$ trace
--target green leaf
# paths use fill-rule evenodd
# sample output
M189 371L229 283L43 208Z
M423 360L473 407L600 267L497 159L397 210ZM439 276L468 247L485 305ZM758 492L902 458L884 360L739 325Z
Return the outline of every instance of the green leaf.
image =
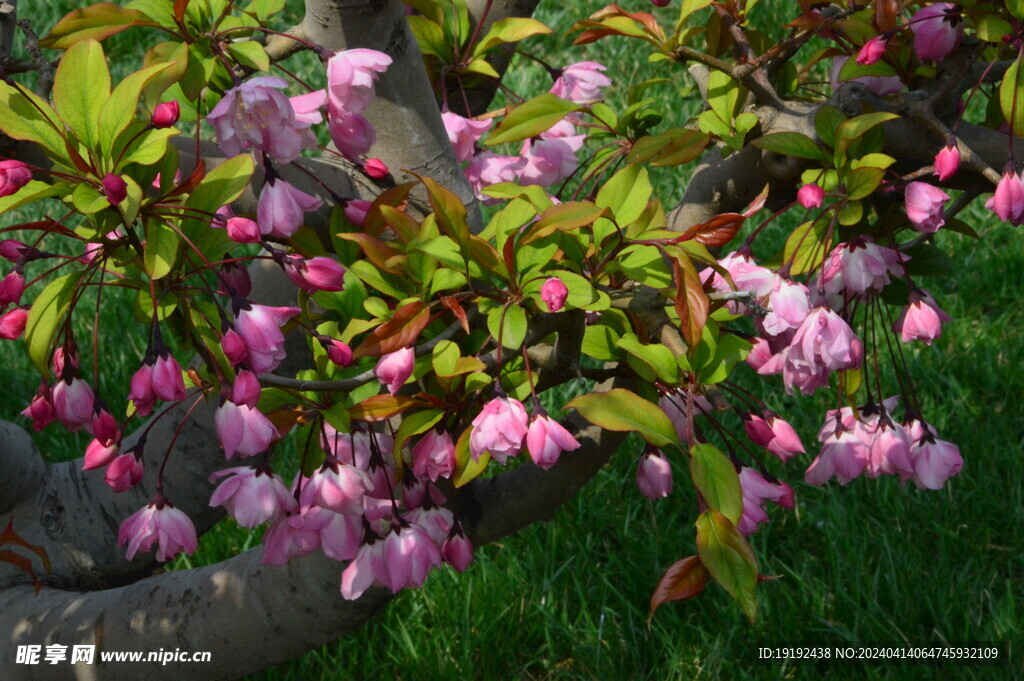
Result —
M846 158L846 150L858 139L877 126L887 121L899 118L896 114L884 112L873 112L860 115L845 121L838 126L835 135L835 154L836 166L842 166Z
M502 346L515 350L521 346L525 338L527 330L527 322L525 312L521 306L514 305L502 308L496 308L489 313L487 317L488 330L496 340L500 338Z
M871 195L879 185L884 177L885 173L885 169L874 167L860 167L849 172L844 179L848 199L852 201L857 201Z
M436 56L446 62L451 54L451 48L446 38L442 27L438 24L424 16L412 15L406 19L422 53Z
M0 214L46 198L65 194L69 188L64 182L53 185L37 180L32 180L15 193L5 197L0 198Z
M1005 0L1005 4L1008 11L1017 19L1024 19L1024 0Z
M432 352L432 365L436 374L443 377L450 377L455 375L455 369L461 354L458 345L451 341L445 340L435 346Z
M476 461L472 460L469 443L472 429L471 425L462 433L455 446L456 464L456 471L452 478L455 488L461 488L483 472L490 460L490 452L483 452Z
M585 328L581 351L585 355L603 361L610 361L618 359L617 342L619 337L614 330L602 323Z
M99 115L104 104L110 96L110 76L102 46L94 40L86 40L74 44L65 54L57 68L54 78L53 93L54 108L82 142L91 149L97 148L99 139Z
M711 444L700 443L693 446L690 453L690 466L691 476L695 486L707 504L730 520L734 525L738 523L742 514L743 504L741 488L735 466L721 451Z
M823 105L815 116L814 123L816 132L824 144L830 147L834 146L835 140L835 132L839 125L846 121L846 116L838 109L830 105Z
M66 49L81 41L88 39L101 40L133 26L146 24L146 17L140 11L124 8L109 2L102 2L70 12L57 23L46 37L39 41L41 47L56 49Z
M712 70L708 79L707 90L708 105L721 121L729 125L737 113L737 107L740 102L741 87L737 81L723 71Z
M254 162L251 154L242 154L225 161L210 171L206 175L193 191L186 202L186 206L214 214L221 206L228 204L237 199L249 184L254 170ZM193 218L188 218L182 222L184 232L191 237L193 231L209 227L209 221Z
M995 14L989 14L985 13L976 20L976 29L978 37L983 41L995 43L1002 43L1003 36L1009 34L1013 34L1013 28L1009 22ZM1019 0L1010 0L1011 3L1015 2L1024 8L1024 3Z
M245 11L254 13L260 22L265 23L270 17L283 11L287 0L253 0L245 9Z
M826 158L815 141L800 133L787 131L769 134L759 138L752 140L751 144L759 148L774 152L782 155L813 160L824 161Z
M84 182L76 186L71 195L71 201L73 206L80 212L85 215L91 215L111 206L108 200L94 185Z
M698 157L710 143L710 136L706 133L678 127L656 135L648 135L640 138L633 144L627 157L627 163L643 162L659 167L681 165Z
M565 405L565 409L576 409L588 421L607 430L623 432L636 432L652 445L663 446L669 443L679 445L679 440L672 423L661 408L628 390L617 388L603 393L591 393L575 398Z
M78 284L84 272L79 271L58 278L50 282L34 300L26 323L25 338L30 358L45 376L50 376L50 351L53 339L72 302Z
M1018 54L1016 61L1012 64L1005 74L999 89L999 97L1000 105L1006 120L1010 125L1014 134L1019 137L1024 137L1024 98L1024 55Z
M0 79L0 129L11 138L38 143L53 154L56 158L67 161L68 156L63 135L63 125L49 103L26 89L18 90Z
M473 56L481 56L499 45L517 42L532 36L551 33L551 29L537 19L527 18L511 17L497 21L493 24L487 33L474 48Z
M403 417L402 422L395 435L393 451L395 461L403 460L402 450L405 443L410 437L426 432L441 420L445 412L438 409L428 409L414 412Z
M242 66L255 71L261 71L265 72L270 70L270 60L263 47L260 43L253 40L230 43L228 47L228 51L233 58Z
M121 156L121 160L115 169L119 170L133 163L141 165L151 165L163 159L167 151L169 138L180 133L176 128L154 129L149 130L136 137L134 135L142 129L131 123L128 128L120 135L112 150L112 156ZM122 156L120 153L120 149L130 142L129 146ZM140 121L135 121L140 125L145 125Z
M909 258L905 265L907 273L913 276L945 276L954 270L954 264L952 258L946 253L935 245L925 242L906 250L906 254Z
M147 224L144 257L145 271L155 280L164 277L173 269L181 244L180 238L174 229L160 222L152 221Z
M489 146L503 143L521 141L536 136L552 127L570 113L579 109L578 105L559 98L549 92L522 103L508 113L500 125L488 138L485 144Z
M609 208L614 214L617 223L623 228L640 218L650 199L653 192L647 169L640 164L630 164L615 173L600 189L595 199L595 204L602 208Z
M150 80L159 73L171 67L172 63L162 63L133 73L122 81L113 91L103 106L99 114L98 135L102 153L109 158L115 141L135 117L139 98L143 89Z
M596 220L608 213L607 209L586 201L569 201L564 203L553 205L542 213L539 220L532 225L520 241L520 245L524 245L545 237L559 230L568 231L592 224Z
M659 344L642 344L635 335L631 333L619 339L617 346L646 365L660 381L673 385L679 383L680 377L679 366L673 353L666 346Z
M821 263L831 248L831 240L826 238L829 226L827 220L819 220L812 222L806 222L795 229L785 243L782 263L792 263L790 272L793 276L803 274L811 270Z
M731 596L737 600L751 623L756 619L757 603L755 590L757 579L757 567L756 558L746 539L741 535L730 520L717 510L710 509L700 515L696 523L697 531L697 548L700 559L711 575Z

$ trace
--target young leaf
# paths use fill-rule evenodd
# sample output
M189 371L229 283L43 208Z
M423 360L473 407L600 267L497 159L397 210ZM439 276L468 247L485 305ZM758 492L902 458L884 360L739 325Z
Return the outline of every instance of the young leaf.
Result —
M53 338L71 303L78 283L84 272L75 272L63 276L50 282L36 298L31 307L25 328L25 338L30 358L45 376L50 376L49 356Z
M110 96L110 75L101 44L93 40L86 40L72 45L62 58L54 76L53 97L54 108L83 143L90 148L97 148L99 139L99 118L102 107Z
M488 146L509 142L517 142L536 136L549 129L571 112L578 110L578 105L560 98L550 93L546 93L527 101L511 110L496 130L490 134L485 143Z
M575 398L565 405L565 409L576 409L588 421L607 430L623 432L636 432L652 445L661 446L668 444L679 444L679 440L671 421L658 406L626 389L617 388L603 393L591 393Z
M755 589L757 581L757 566L754 554L747 541L738 531L730 520L717 510L709 509L700 515L696 523L697 531L697 550L701 561L713 578L738 602L752 624L756 617L757 605Z
M738 475L732 462L712 444L698 443L691 448L690 457L690 466L691 476L695 486L709 507L720 512L734 524L738 524L742 513L743 501Z
M673 564L664 574L658 584L651 599L648 619L649 623L658 608L665 603L688 599L696 596L702 592L710 576L698 556L689 556Z
M40 47L55 49L67 49L79 42L88 39L99 41L133 26L142 25L152 25L144 14L136 10L121 7L111 2L102 2L70 12L57 23L46 37L40 40Z

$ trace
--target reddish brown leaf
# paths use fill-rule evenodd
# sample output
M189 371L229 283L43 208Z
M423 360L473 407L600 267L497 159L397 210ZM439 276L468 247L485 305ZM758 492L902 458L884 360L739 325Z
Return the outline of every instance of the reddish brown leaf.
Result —
M30 559L26 557L9 550L0 550L0 562L5 562L13 565L29 575L33 582L35 593L38 594L42 585L36 575Z
M769 194L770 187L767 183L765 186L756 198L750 202L746 208L742 211L742 215L747 218L749 218L763 208Z
M394 396L387 394L381 394L369 398L349 408L349 416L354 420L369 422L377 422L386 420L414 406L423 404L421 400L404 396Z
M173 15L176 22L179 26L181 25L190 0L175 0L173 7Z
M735 213L726 213L715 216L708 221L691 227L684 234L687 240L691 239L708 246L722 246L730 242L736 235L746 219L743 215Z
M675 300L675 309L680 318L680 325L683 336L690 348L696 347L701 338L701 333L707 321L710 311L710 300L704 291L698 275L690 259L683 254L676 257L674 268L674 277L677 288L677 292Z
M688 599L696 596L704 589L710 575L698 556L689 556L673 564L664 574L658 584L651 598L648 622L652 619L655 612L664 603Z
M411 345L418 337L429 321L430 317L430 311L422 301L414 301L397 310L392 319L382 324L354 350L353 354L355 358L367 356L381 356Z
M875 24L879 31L884 32L892 31L896 28L899 9L899 4L898 0L876 0L875 5Z
M440 298L440 302L456 316L464 331L468 334L470 331L467 314L455 297L441 295Z
M407 182L388 189L381 193L374 201L367 213L362 231L369 234L378 235L388 227L386 220L380 208L382 206L389 206L400 209L404 208L410 192L418 183L412 182Z
M382 205L380 207L381 214L385 222L404 243L408 243L420 235L420 224L414 219L403 212L392 206Z
M205 176L206 172L206 165L204 160L200 159L189 177L180 185L168 192L168 197L191 192L202 180Z
M512 278L515 278L516 271L515 254L515 240L513 235L509 235L506 239L502 249L504 262L506 267Z
M47 552L43 547L31 544L18 535L13 528L13 517L1 534L0 532L0 545L9 544L13 544L27 549L38 555L47 572L51 571L51 564Z
M384 269L387 261L396 255L394 251L389 247L387 243L376 237L362 233L347 233L343 232L336 235L339 238L351 241L357 243L371 262L380 269Z
M296 424L302 414L302 410L291 408L282 408L267 414L267 417L275 427L278 433L278 439L285 437Z

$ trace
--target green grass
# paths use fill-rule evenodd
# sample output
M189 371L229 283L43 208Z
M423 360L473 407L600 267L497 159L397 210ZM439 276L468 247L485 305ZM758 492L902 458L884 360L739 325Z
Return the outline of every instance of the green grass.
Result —
M1024 281L1024 246L1019 229L994 225L977 205L965 218L984 234L980 241L941 232L937 238L958 263L953 277L927 283L954 321L933 346L911 345L906 356L927 417L945 438L961 445L965 469L940 492L921 491L888 478L815 488L799 485L796 511L771 510L773 520L752 538L763 572L780 578L759 586L760 618L751 626L722 590L712 584L697 600L664 606L647 626L647 603L660 574L676 560L693 552L693 494L681 490L657 504L641 497L633 484L636 445L630 445L548 524L535 525L477 553L477 562L463 575L438 570L422 589L402 594L384 613L353 634L294 661L252 676L253 681L339 681L343 679L386 678L444 681L469 678L530 680L860 678L883 679L1005 679L1021 675L1024 519L1024 418L1024 316L1020 304ZM776 668L751 665L755 642L870 641L1000 641L1010 647L1014 667L995 669L884 667ZM607 63L616 85L609 94L613 104L623 101L625 85L656 73L633 43L615 39L577 50L557 36L601 2L545 3L540 16L557 34L542 41L542 56L557 65L589 58ZM743 379L797 427L809 449L829 399L786 397L779 380L758 381ZM12 419L36 385L20 345L0 344L0 358L7 368L1 416ZM204 537L199 553L178 566L212 563L250 546L259 539L227 521ZM654 90L672 112L666 124L679 124L697 108L687 80L663 71L674 80ZM129 337L103 357L119 377L130 375L142 347ZM541 69L528 65L509 80L519 92L538 92L551 84ZM670 206L685 186L678 173L664 170L653 177L660 195ZM42 436L45 450L75 457L83 443L50 431ZM112 339L129 317L112 297L104 305ZM774 469L789 479L799 479L813 454ZM108 46L109 53L131 53L132 41L121 35ZM59 14L37 19L40 31ZM688 486L680 469L677 489Z

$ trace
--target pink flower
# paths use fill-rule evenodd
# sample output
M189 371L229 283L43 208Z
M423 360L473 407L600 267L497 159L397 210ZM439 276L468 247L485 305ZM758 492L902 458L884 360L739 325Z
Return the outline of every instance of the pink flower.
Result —
M939 307L930 294L924 291L916 292L910 294L910 302L904 308L894 325L894 331L900 335L902 341L921 340L930 346L932 341L940 336L942 323L953 320Z
M326 90L322 89L302 95L291 97L289 101L295 114L295 117L298 122L305 125L312 126L323 122L323 115L320 110L326 105L328 100Z
M441 553L443 560L454 567L457 571L462 572L466 570L473 560L473 549L471 541L462 532L460 526L456 526L444 543L441 548Z
M454 516L449 509L428 504L424 506L415 507L403 514L405 519L411 524L416 526L425 531L439 549L447 538L454 522Z
M352 113L342 110L329 109L328 131L334 144L341 153L351 159L368 154L376 140L375 130L370 122L360 114Z
M151 374L153 392L158 399L165 401L178 401L186 398L186 391L180 365L170 353L166 351L159 353Z
M259 226L257 222L248 218L240 217L232 217L226 221L225 225L227 236L233 241L237 243L256 243L261 240L262 234Z
M168 128L174 125L178 120L180 116L180 103L176 100L172 100L167 102L163 102L157 105L152 116L151 121L153 127L159 129Z
M575 130L570 122L563 120L536 138L525 141L519 153L526 163L518 172L519 181L525 185L550 186L567 178L576 170L578 163L575 153L582 147L585 135L574 135Z
M287 82L280 78L266 76L252 78L227 92L206 119L214 128L220 148L229 156L236 156L245 149L254 148L268 154L283 163L290 163L298 157L303 149L315 146L315 138L308 129L312 123L308 116L299 121L288 97L281 90L287 87Z
M805 184L797 191L797 199L803 207L809 209L821 206L825 195L824 189L816 184Z
M805 473L804 480L809 484L819 486L824 484L835 474L840 484L844 485L860 475L863 471L868 459L868 445L860 438L855 430L840 428L829 433L822 438L822 446L820 452Z
M380 158L371 158L366 160L362 167L363 171L370 177L377 180L383 180L387 178L390 172L388 167Z
M464 174L475 192L477 198L487 204L497 202L493 198L485 195L480 191L484 188L494 184L515 181L519 172L526 166L526 160L517 156L500 156L488 150L473 157L464 170Z
M454 444L450 435L444 430L432 429L418 441L412 449L413 460L412 469L414 474L419 478L434 481L441 477L452 477L456 467Z
M765 501L771 501L788 508L792 508L793 490L785 483L771 483L755 470L749 467L743 466L739 473L739 478L743 500L743 511L736 528L743 534L749 536L755 532L758 524L769 522L769 517L763 508Z
M94 394L88 383L77 377L70 380L58 380L53 390L53 405L58 418L65 427L74 432L85 426L91 426L94 409Z
M21 336L25 329L29 313L26 308L16 307L1 315L0 316L0 339L12 340Z
M244 405L249 407L255 409L259 401L261 394L261 387L258 377L251 371L242 369L238 371L236 375L231 394L231 401L238 405Z
M131 561L138 551L148 552L156 542L160 545L156 554L157 561L166 561L182 551L190 555L196 550L198 543L194 525L187 515L173 506L169 501L163 498L158 498L151 503L128 518L120 525L118 543L122 546L127 545L126 559Z
M329 58L326 69L328 98L330 107L352 113L357 113L368 107L375 93L375 83L379 78L378 74L385 72L392 63L391 57L381 52L368 49L353 49L337 52Z
M358 467L339 462L331 456L303 485L300 496L300 504L304 509L315 505L344 515L359 515L363 514L364 496L374 488L369 475Z
M530 424L526 438L527 448L534 463L539 467L546 470L556 463L562 451L573 451L579 448L581 444L559 423L542 413L535 417Z
M123 202L127 197L127 184L123 178L112 173L107 173L104 177L101 183L102 192L113 207Z
M305 513L299 514L286 514L277 518L263 536L264 553L262 559L262 563L277 566L285 566L291 559L307 556L321 546L321 529L329 520L329 516L317 514L315 518Z
M214 418L217 433L227 459L231 459L237 454L241 456L253 456L267 450L271 442L280 436L271 421L257 409L244 405L239 405L229 400L223 402L215 413Z
M560 75L555 81L550 92L563 99L574 102L581 103L604 98L600 88L611 85L611 80L601 73L606 67L598 63L590 61L585 61L572 64L560 70Z
M442 113L442 120L455 153L456 159L461 162L469 161L473 158L475 151L475 146L480 139L493 125L493 119L478 121L460 116L447 111Z
M83 461L82 470L92 470L104 467L111 463L118 454L120 448L118 442L109 443L102 441L95 437L87 446L84 454Z
M847 323L830 309L820 307L814 309L802 323L782 357L784 383L788 393L796 387L805 395L811 394L819 387L827 385L829 372L856 368L860 365L863 355L863 346ZM759 373L769 373L770 362L760 369Z
M395 593L404 588L414 588L422 585L431 569L440 565L441 559L439 547L421 527L411 525L407 527L395 528L385 537L383 550L386 573L377 577Z
M300 312L299 308L289 307L273 307L254 304L250 304L248 309L242 309L236 312L235 330L245 343L247 354L247 362L252 370L258 373L273 371L287 355L284 349L284 336L280 329L291 317Z
M350 346L342 341L324 336L319 338L321 344L324 348L331 362L341 368L347 367L352 363L353 357L353 352Z
M257 220L260 230L263 235L281 238L291 237L305 221L304 213L319 209L323 202L319 198L305 193L283 180L278 178L269 180L263 187L257 203Z
M766 446L769 451L775 454L784 462L806 451L798 435L789 423L771 412L766 412L766 421L775 436Z
M874 429L869 447L865 471L869 478L876 478L882 474L899 474L903 482L913 476L913 468L910 458L910 439L902 426L893 422L884 409L873 419Z
M381 584L387 575L387 568L384 555L384 541L377 540L360 547L356 555L342 573L340 589L343 597L347 600L356 600L371 586L376 582Z
M775 437L775 433L765 419L755 414L750 413L742 415L743 424L747 435L754 444L765 448Z
M993 212L1002 220L1017 226L1024 224L1024 180L1013 171L1013 166L1008 166L996 188L993 196L985 202L985 207Z
M672 489L672 472L670 463L664 455L658 450L649 450L644 452L639 462L636 479L639 490L645 497L654 500L668 496Z
M470 436L470 452L474 462L486 451L500 464L504 464L508 456L516 456L521 449L528 430L528 418L524 407L520 401L502 395L488 402L472 422L473 430Z
M807 287L798 282L776 276L771 291L768 296L769 313L760 320L760 325L766 334L773 336L778 336L799 327L807 317L810 308L809 293Z
M916 230L921 232L934 233L944 225L943 207L950 197L946 193L934 186L921 182L911 182L906 186L905 203L907 215Z
M549 277L542 286L540 294L542 299L547 306L549 312L557 312L562 309L568 296L568 290L564 283L557 277Z
M838 297L831 301L835 307L841 306L846 299L844 294L862 295L872 290L880 291L891 282L890 275L901 278L905 272L903 261L910 260L893 249L877 245L867 237L858 237L851 241L837 245L831 253L823 269L820 284L825 292Z
M252 528L279 517L284 513L296 511L296 502L279 476L274 474L267 468L257 468L241 466L215 472L210 477L210 482L216 482L220 477L231 476L219 483L209 502L210 507L222 506L243 527Z
M26 164L17 160L10 159L0 161L0 198L12 195L18 191L32 179L32 173Z
M26 283L24 275L18 267L10 271L0 282L0 308L12 304L19 305Z
M958 47L963 36L964 24L960 9L952 3L938 2L925 7L916 12L908 24L914 35L914 49L920 59L938 61L942 60Z
M343 211L345 216L348 221L358 228L362 228L368 211L372 205L371 201L356 199L351 199L345 205Z
M21 415L32 419L33 423L33 427L35 431L40 431L52 422L56 417L56 413L52 403L52 395L50 387L43 381L38 388L35 395L27 408L22 411Z
M911 430L921 430L921 435L913 442L910 452L910 457L914 471L912 479L917 487L938 490L942 488L948 478L959 473L964 465L957 445L937 438L929 425L915 422L916 427Z
M934 161L934 173L939 181L944 181L955 175L959 168L961 157L954 140L954 144L948 144L941 149L937 154Z
M248 352L244 339L233 329L229 329L224 334L221 340L221 346L227 359L234 365L238 365L247 362Z
M390 394L394 395L405 383L413 373L415 358L415 353L411 347L406 347L381 357L374 370L375 375L380 382L387 387Z
M701 271L699 275L702 280L706 280L715 291L724 293L734 291L751 291L758 300L770 294L778 276L769 269L757 265L749 255L733 252L719 260L719 265L732 277L732 285L721 273L709 268ZM729 301L727 306L731 313L739 314L746 311L746 305L735 301Z
M143 365L135 372L130 381L130 392L127 399L133 403L137 413L143 417L147 416L151 413L157 399L152 384L153 365L148 363Z
M2 239L0 242L0 256L12 263L16 263L32 250L28 245L20 241L13 239ZM0 199L4 195L0 193ZM6 162L0 162L0 167L1 165Z
M289 279L299 287L311 294L318 291L337 292L344 290L344 282L345 268L338 262L328 257L320 256L307 259L297 255L290 255L284 262L284 270Z
M144 463L132 453L125 453L115 458L108 464L105 474L105 482L112 488L115 493L120 493L128 490L135 486L142 479L144 472Z
M363 536L362 516L340 514L317 506L305 510L303 514L308 527L318 529L320 540L320 547L326 556L334 560L350 560L356 556Z
M856 59L857 63L863 65L871 65L876 63L885 53L887 43L887 39L881 35L877 35L869 39L860 50Z

